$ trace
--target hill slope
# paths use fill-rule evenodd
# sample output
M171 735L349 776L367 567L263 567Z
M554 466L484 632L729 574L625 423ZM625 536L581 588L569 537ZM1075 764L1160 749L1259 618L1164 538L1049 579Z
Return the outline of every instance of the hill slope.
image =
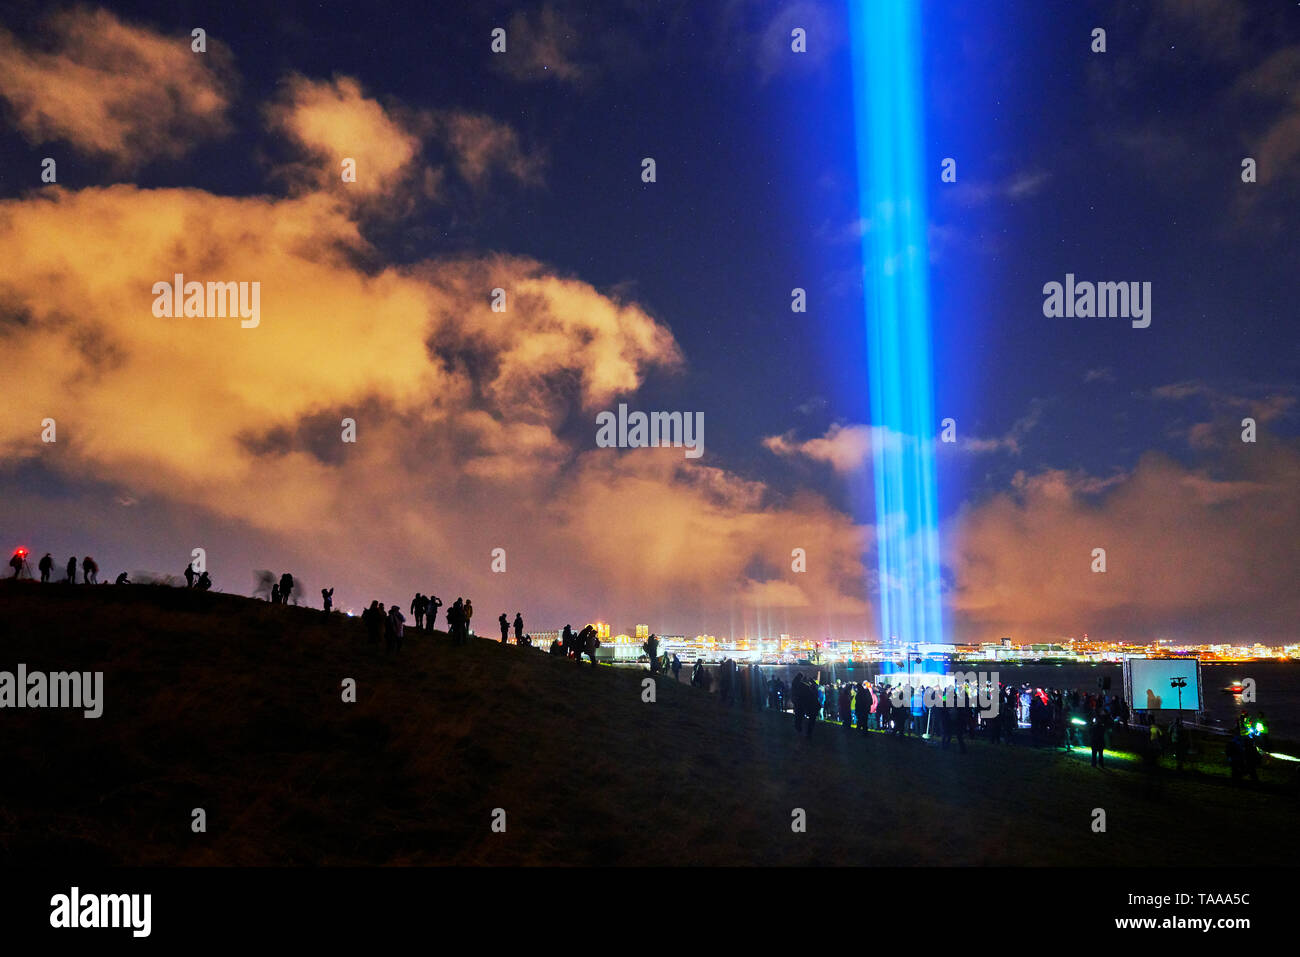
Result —
M973 743L968 754L820 725L811 741L795 737L789 716L738 712L687 686L660 680L656 704L642 703L640 672L586 666L482 639L454 648L444 635L409 635L399 657L366 643L359 621L232 596L148 586L42 586L26 582L0 585L0 669L104 671L104 716L88 721L77 711L0 710L0 754L5 772L0 801L0 862L168 864L1053 864L1135 864L1292 863L1300 846L1290 823L1297 785L1281 768L1259 789L1234 788L1221 779L1091 769L1086 758ZM1108 832L1092 833L1092 808L1107 810ZM807 833L791 833L793 808L807 811ZM207 833L191 832L191 810L206 810ZM357 703L340 700L344 678L356 679ZM493 808L506 810L506 833L490 830Z

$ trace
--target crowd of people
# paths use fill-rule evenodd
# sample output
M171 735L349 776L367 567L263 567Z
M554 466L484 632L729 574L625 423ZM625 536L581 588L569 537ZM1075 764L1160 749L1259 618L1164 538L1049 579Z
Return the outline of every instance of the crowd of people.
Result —
M793 713L795 733L811 737L816 723L837 724L843 733L877 731L899 737L920 736L939 739L941 748L948 749L954 740L962 753L966 750L966 739L979 737L993 744L1022 743L1072 752L1077 747L1089 748L1092 766L1103 769L1112 734L1116 728L1137 729L1131 709L1120 695L1077 689L1056 689L997 683L996 708L992 708L994 689L961 688L915 687L883 681L824 680L797 672L789 683L778 673L765 674L761 666L724 659L716 669L718 702L747 709ZM1267 753L1268 730L1262 712L1254 718L1245 713L1227 741L1226 756L1234 780L1247 777L1257 780L1257 770ZM1149 743L1142 756L1149 764L1158 764L1171 751L1177 770L1182 771L1190 750L1191 731L1178 716L1166 725L1152 720L1147 731ZM679 671L680 662L675 655L656 658L657 642L646 642L651 672ZM691 685L711 692L714 680L701 658L696 660L690 679Z
M566 624L563 629L560 638L553 640L549 650L550 654L573 659L581 663L583 656L587 656L592 666L596 666L596 652L601 644L595 627L590 624L575 634L570 624Z
M12 570L12 578L32 577L25 549L19 548L12 554L9 564ZM83 584L92 585L101 584L98 578L99 566L92 556L83 556L80 565ZM196 574L192 566L187 565L185 572L187 586L205 591L212 588L212 580L206 571ZM45 584L50 583L54 572L55 564L52 554L47 552L39 561L37 567L40 583ZM76 556L70 556L64 568L65 575L60 584L77 584L78 561ZM132 585L127 572L121 572L115 578L114 585Z
M718 701L745 709L793 712L795 733L811 736L816 723L837 723L843 732L882 732L897 736L938 736L946 750L954 739L963 753L967 737L982 737L993 743L1013 743L1027 734L1028 743L1071 751L1080 745L1090 748L1093 767L1104 768L1108 738L1114 726L1128 727L1132 713L1121 696L1076 689L1044 689L998 683L996 708L990 708L992 689L919 687L878 681L823 680L797 672L788 684L779 673L764 674L761 666L724 658L717 668ZM1245 712L1232 730L1225 749L1232 780L1258 779L1258 769L1268 753L1268 729L1262 711L1254 718ZM397 604L386 607L375 599L360 615L369 644L383 640L390 655L401 651L407 619ZM1179 716L1167 725L1150 722L1144 758L1154 765L1171 752L1177 769L1182 771L1190 749L1191 733ZM550 654L596 665L596 653L601 643L592 624L575 633L567 623L549 648ZM454 645L466 645L472 633L473 601L459 597L447 609L447 631ZM652 674L669 674L679 682L682 663L677 654L659 653L659 638L652 634L642 646ZM441 598L417 593L409 606L417 632L434 632ZM523 614L517 611L512 621L504 611L498 618L502 645L507 643L512 629L516 646L531 647L533 638L524 632ZM270 602L288 605L296 585L292 574L285 572L271 585ZM710 694L715 680L702 659L695 660L689 684ZM192 562L183 570L187 588L205 591L213 587L208 571L196 572ZM25 549L17 549L9 562L14 578L31 577ZM98 584L98 564L87 555L80 562L83 584ZM49 583L56 562L48 552L37 562L41 583ZM78 564L75 555L66 561L64 583L76 584ZM321 588L323 610L332 612L334 588ZM114 584L131 584L125 571L117 576Z

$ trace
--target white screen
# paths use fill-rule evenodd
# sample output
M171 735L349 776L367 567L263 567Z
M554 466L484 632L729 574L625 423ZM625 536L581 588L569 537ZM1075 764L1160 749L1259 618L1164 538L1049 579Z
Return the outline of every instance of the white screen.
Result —
M1187 685L1181 689L1181 709L1186 710L1197 710L1199 706L1198 663L1195 659L1130 659L1131 675L1132 707L1141 710L1177 710L1180 706L1178 689L1171 687L1170 680L1179 677L1185 679Z

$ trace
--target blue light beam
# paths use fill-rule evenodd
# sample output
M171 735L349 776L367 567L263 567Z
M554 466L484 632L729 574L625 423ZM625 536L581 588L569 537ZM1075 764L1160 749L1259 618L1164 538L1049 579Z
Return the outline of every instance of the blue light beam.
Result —
M935 432L928 291L927 217L923 179L923 115L921 90L919 0L850 0L855 125L860 214L865 227L862 241L875 496L880 638L894 647L943 642L934 452Z

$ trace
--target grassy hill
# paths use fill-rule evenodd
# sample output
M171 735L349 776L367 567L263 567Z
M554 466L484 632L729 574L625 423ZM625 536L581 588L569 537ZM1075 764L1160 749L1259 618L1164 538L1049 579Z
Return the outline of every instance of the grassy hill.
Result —
M819 725L812 741L796 737L789 716L729 710L696 689L660 680L657 704L642 703L640 673L607 667L594 668L482 639L454 648L444 634L409 636L399 657L367 644L359 621L232 596L153 586L72 586L6 582L0 588L0 669L104 671L104 716L88 721L77 711L0 710L0 862L211 865L322 864L1291 864L1300 848L1292 823L1298 784L1290 767L1273 766L1258 787L1234 787L1221 776L1151 772L1131 762L1098 773L1082 751L1074 756L973 742L965 755L916 740L896 740ZM191 810L205 808L208 832L191 832ZM791 833L793 808L807 811L807 833ZM1107 833L1091 831L1092 809L1107 811ZM357 703L340 700L344 678L356 679ZM506 810L506 833L490 830L493 808Z

